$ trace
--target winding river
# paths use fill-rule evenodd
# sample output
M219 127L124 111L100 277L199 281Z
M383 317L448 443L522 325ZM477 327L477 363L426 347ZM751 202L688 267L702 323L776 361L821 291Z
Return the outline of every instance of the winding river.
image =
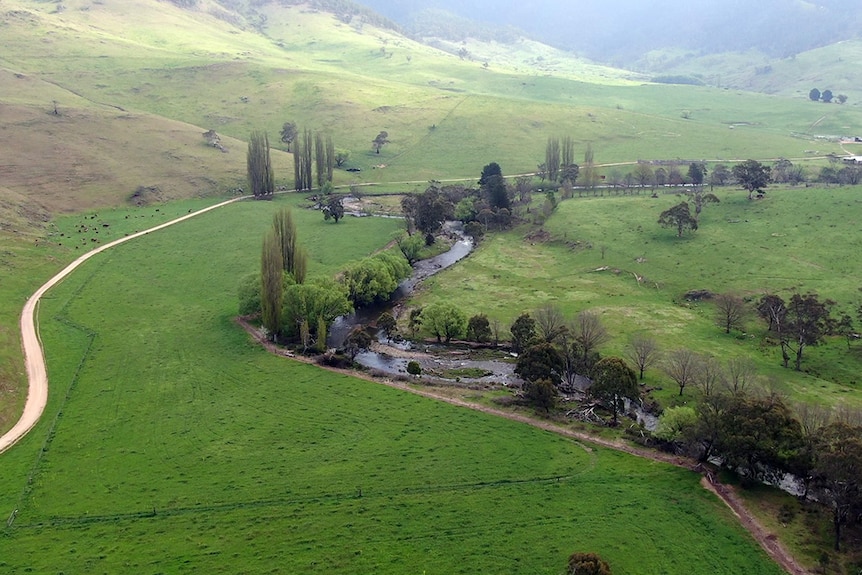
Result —
M515 363L504 359L472 360L465 351L453 351L447 347L430 344L415 344L408 341L389 341L380 331L375 349L362 352L354 360L365 368L396 376L405 376L408 362L417 360L424 373L433 374L436 379L446 379L465 384L496 384L506 386L519 386L524 382L514 373ZM412 275L402 282L387 302L362 308L350 314L337 318L330 329L329 347L340 347L348 335L355 327L373 323L383 312L392 310L406 299L422 281L462 260L472 252L475 246L473 239L465 234L460 222L447 222L444 228L447 233L457 238L448 251L432 258L415 262ZM637 421L650 430L657 428L658 418L654 415L645 412L640 405L627 401L625 411L634 415ZM588 378L578 377L577 388L582 395L590 384ZM445 376L453 373L470 373L469 376Z

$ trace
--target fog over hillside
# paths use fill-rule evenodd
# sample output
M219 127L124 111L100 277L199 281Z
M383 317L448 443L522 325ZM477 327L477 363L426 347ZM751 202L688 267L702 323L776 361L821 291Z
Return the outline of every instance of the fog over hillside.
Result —
M674 48L698 51L703 54L731 51L758 50L772 57L787 57L803 51L859 36L862 25L862 3L842 0L693 0L654 0L648 3L641 0L398 0L361 0L363 4L398 22L409 31L421 31L428 9L445 10L466 18L499 26L515 26L535 38L559 47L569 49L601 62L630 66L651 50Z

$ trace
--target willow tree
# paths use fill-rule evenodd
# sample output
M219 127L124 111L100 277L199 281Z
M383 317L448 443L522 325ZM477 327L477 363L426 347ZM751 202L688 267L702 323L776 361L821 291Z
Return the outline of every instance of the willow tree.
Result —
M261 315L263 326L266 330L269 338L273 341L277 341L277 336L281 327L283 296L283 275L284 267L280 240L274 231L270 231L264 238L261 257Z
M247 175L250 189L255 199L272 199L275 187L268 137L263 131L253 131L249 140L247 158Z

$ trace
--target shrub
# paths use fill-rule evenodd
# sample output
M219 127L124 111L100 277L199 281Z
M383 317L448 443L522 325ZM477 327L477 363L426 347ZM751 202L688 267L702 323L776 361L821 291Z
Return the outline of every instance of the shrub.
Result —
M421 375L422 369L419 363L415 360L411 360L407 365L406 369L408 373L412 375L417 376Z
M595 553L575 553L570 556L568 563L567 575L611 575L610 566Z

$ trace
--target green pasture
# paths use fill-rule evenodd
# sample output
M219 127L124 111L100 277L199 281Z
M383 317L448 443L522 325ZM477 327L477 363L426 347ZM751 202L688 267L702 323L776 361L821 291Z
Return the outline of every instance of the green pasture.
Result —
M746 193L729 188L715 190L722 203L705 206L699 230L676 239L675 230L663 229L656 223L659 213L684 199L675 194L578 198L564 201L543 228L549 235L546 242L529 234L526 227L488 237L465 263L429 279L411 303L419 306L442 300L457 302L468 315L484 313L507 327L522 312L535 310L550 302L570 316L585 308L599 312L613 337L603 351L607 354L621 354L630 335L639 331L653 335L665 351L686 347L724 359L742 355L753 358L764 376L794 399L834 405L846 402L858 406L862 349L855 343L850 350L842 338L832 338L823 346L807 348L802 374L780 367L780 350L764 344L764 328L753 315L746 323L746 331L727 335L714 324L714 308L709 302L686 302L683 295L690 290L708 290L714 293L732 292L753 300L768 292L789 299L793 292L813 291L836 302L835 313L853 313L860 300L859 228L862 223L862 198L859 187L769 189L764 200L748 201ZM666 387L668 401L677 390L654 369L649 383Z
M36 429L2 458L0 508L6 518L17 512L0 537L0 566L11 572L193 572L558 573L570 552L582 548L602 553L619 573L663 572L668 573L780 573L742 530L725 506L698 486L698 475L573 442L535 429L270 355L233 323L237 278L255 269L261 237L275 208L299 201L289 197L272 202L242 202L124 245L94 258L45 297L39 314L52 385L48 410ZM325 223L318 213L295 210L301 238L311 252L310 274L328 274L382 245L397 224L395 220L347 218L338 224Z
M330 224L293 194L270 202L241 202L98 255L45 297L39 319L52 382L48 410L36 429L1 458L0 517L13 519L0 534L0 572L283 573L559 573L571 551L598 551L617 573L779 573L721 504L698 487L696 475L571 442L537 430L268 355L234 324L238 279L258 268L260 242L275 208L293 206L312 275L329 275L384 245L401 225L397 220L349 218ZM336 170L336 185L362 184L367 195L422 191L430 180L477 179L483 165L497 161L508 175L536 170L549 136L573 136L581 152L591 142L598 164L630 163L640 159L815 159L842 147L818 136L857 133L862 120L859 109L715 89L639 84L622 75L576 63L559 75L502 62L463 61L382 30L338 24L331 15L295 8L269 12L264 35L222 13L189 12L152 0L69 0L64 3L6 0L0 61L0 142L7 168L0 192L0 429L9 429L23 404L25 381L16 322L24 301L39 284L85 250L211 204L226 190L243 184L245 140L252 129L265 129L274 143L285 120L332 135L337 148L349 148L355 173ZM857 296L858 204L852 189L770 190L765 201L750 203L737 193L720 190L721 204L707 206L698 233L679 240L654 222L677 198L585 198L564 202L546 225L552 242L526 241L523 230L491 236L464 263L430 281L415 301L421 304L444 298L504 322L550 301L568 311L599 309L614 338L604 351L618 354L632 330L654 332L666 348L687 345L722 356L751 355L764 373L797 398L822 403L855 402L859 357L841 341L808 351L804 375L780 369L777 350L759 347L759 330L725 336L712 325L710 305L682 303L686 289L738 290L746 294L811 288L849 308ZM127 207L137 186L159 186L163 195L144 207ZM276 181L291 186L292 156L275 152ZM200 134L212 128L224 137L227 156L206 146ZM392 141L374 155L370 142L383 129Z

